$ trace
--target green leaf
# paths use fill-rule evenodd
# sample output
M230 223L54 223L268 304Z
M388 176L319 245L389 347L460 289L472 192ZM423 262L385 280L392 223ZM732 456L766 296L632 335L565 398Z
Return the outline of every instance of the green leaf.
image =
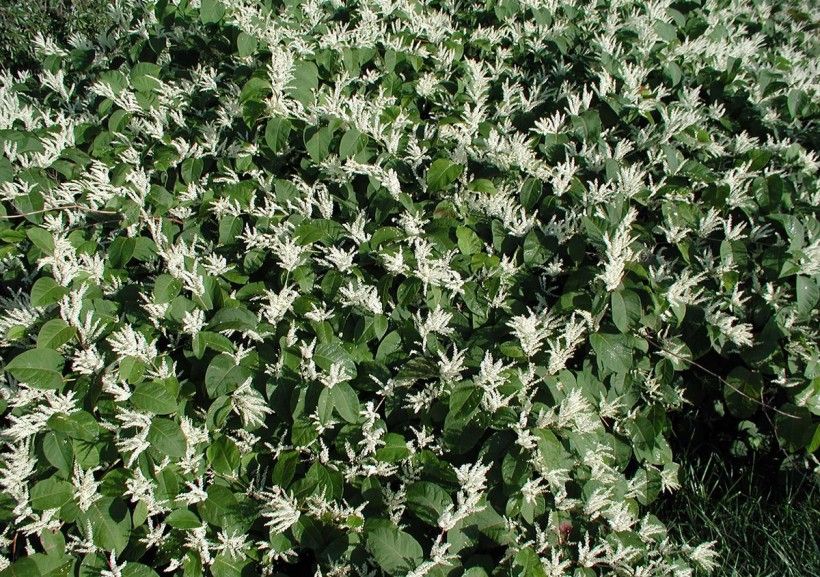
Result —
M281 487L286 488L293 479L299 462L299 454L295 451L285 451L278 458L273 470L271 478L273 483Z
M409 571L419 565L423 560L423 551L420 545L411 535L392 526L380 526L368 532L367 539L367 547L382 570L389 575L397 575Z
M138 384L135 388L130 398L135 407L144 411L156 414L170 414L176 412L177 408L177 401L175 392L172 392L167 383L163 381L151 381Z
M218 439L209 445L206 454L208 462L217 473L228 476L234 474L239 466L241 456L239 450L234 442L226 436L223 436Z
M56 283L56 281L50 277L40 277L35 282L31 290L31 304L36 307L44 307L57 302L69 291L66 288Z
M316 411L320 421L322 424L326 424L330 422L333 416L333 398L331 389L323 388L320 393L318 398Z
M72 557L61 555L38 553L25 556L19 559L0 573L0 577L68 577L73 575L71 569L75 562Z
M339 151L340 158L345 159L349 157L353 157L366 147L367 143L367 136L364 135L355 128L350 128L345 133L340 140Z
M185 160L181 166L181 176L186 184L190 184L198 181L202 173L204 167L204 163L202 159L193 157Z
M513 574L517 577L547 577L547 574L539 557L531 547L526 547L519 550L516 554L514 560L514 565L518 570Z
M26 234L32 243L44 253L48 255L52 255L54 250L54 240L52 234L43 228L37 227L31 227L26 230Z
M265 133L265 141L273 153L278 153L284 149L288 142L291 129L291 124L289 120L285 118L272 118L267 122Z
M129 561L121 572L123 577L159 577L156 571L148 566L137 562Z
M131 519L128 508L121 499L105 496L92 504L84 515L90 524L94 544L103 549L113 551L117 554L121 554L128 544L131 531Z
M612 316L615 326L623 333L629 334L633 326L640 320L641 312L641 304L640 299L636 293L627 290L617 291L611 293Z
M804 407L799 407L790 403L785 403L780 409L784 414L778 413L775 418L776 432L778 440L783 448L791 452L795 452L804 448L812 442L815 429L810 411Z
M333 130L329 127L323 127L315 132L305 143L306 149L310 157L313 161L318 163L324 160L330 154L330 147L333 137Z
M353 424L359 420L359 401L355 391L346 381L335 385L331 390L333 401L333 405L341 417L346 421Z
M64 344L72 340L76 334L76 328L67 324L62 318L54 318L46 322L41 328L37 337L37 349L57 349Z
M215 313L208 325L209 330L218 332L228 330L235 330L244 331L257 329L259 324L259 320L255 314L243 306L238 307L222 308Z
M394 352L400 349L401 345L401 335L396 331L392 331L386 335L380 343L377 349L376 356L376 361L382 361Z
M441 191L457 180L463 171L464 167L445 158L441 158L434 161L431 165L427 173L427 181L428 189L432 192Z
M333 363L340 363L345 368L347 375L353 378L357 373L355 362L349 353L342 347L339 340L327 341L316 346L314 353L314 360L319 367L324 371L328 371Z
M802 317L808 317L817 305L820 298L820 288L815 278L799 275L796 280L796 297L798 314Z
M236 242L236 238L242 231L243 221L241 217L229 214L220 217L218 233L219 231L218 242L223 245L229 245Z
M210 398L214 398L228 394L234 390L249 377L251 377L251 371L242 365L237 365L233 357L226 354L220 354L212 360L206 372L205 379L205 383L206 389Z
M403 436L396 433L387 433L384 438L385 445L377 449L375 456L377 460L385 462L397 463L405 459L410 456L410 451L407 446L407 442Z
M61 413L57 413L53 415L48 419L47 423L50 428L55 431L66 435L69 437L89 442L93 442L98 439L100 431L100 427L93 415L86 411L82 410L73 412L69 415Z
M26 351L17 356L6 366L6 370L12 374L17 380L25 383L32 387L42 389L58 389L62 387L64 358L54 350L46 348L39 348Z
M237 38L237 47L239 56L244 58L245 57L250 56L255 53L258 43L256 38L243 32L240 32Z
M204 355L205 351L210 348L216 351L228 353L234 350L233 344L230 339L221 334L210 331L202 330L192 340L192 349L196 357L200 360Z
M632 354L630 348L626 346L623 335L600 333L596 333L590 336L590 343L595 353L599 366L609 371L622 374L628 372L632 367Z
M49 431L44 435L43 442L43 452L48 462L55 467L65 476L70 476L72 472L73 462L73 455L72 442L64 435L53 431Z
M271 89L269 79L253 76L244 84L240 94L240 103L253 102L258 102L260 103L265 100L270 93Z
M525 264L529 266L537 266L545 263L549 257L549 254L546 247L547 243L543 234L540 230L534 229L527 233L524 240L523 249L523 259Z
M214 559L213 563L210 567L210 571L213 577L241 577L244 567L251 561L243 557L234 558L221 552Z
M179 529L193 529L201 526L202 522L195 513L187 509L176 509L169 514L165 519L165 522L171 527Z
M438 527L438 520L447 507L452 504L452 499L448 493L443 488L436 484L428 481L418 481L408 486L406 496L408 509L420 519L426 523L434 527Z
M318 69L313 62L305 61L300 61L294 66L293 75L293 79L290 84L287 91L294 98L306 106L311 105L314 99L313 91L319 88L319 74Z
M169 303L180 294L182 286L182 282L176 278L166 274L158 275L154 282L154 301L159 304Z
M216 23L222 19L225 10L223 4L218 0L201 0L200 7L200 18L203 24Z
M763 387L763 381L760 373L754 373L743 367L736 367L729 374L724 385L724 396L727 407L732 414L739 418L747 418L755 414L760 406Z
M159 80L162 70L160 66L154 63L146 62L137 62L130 71L130 81L133 88L139 91L148 92L158 89L161 85Z
M456 231L459 250L466 255L471 255L481 252L484 245L479 236L470 228L463 226L459 226Z
M540 455L547 470L553 470L567 468L571 467L572 464L570 456L561 442L552 431L545 429L537 429L536 434L538 438L538 447Z
M50 477L36 483L32 488L30 495L32 509L43 511L41 510L60 508L65 504L72 500L74 491L73 486L70 482L58 479L54 477Z
M157 417L153 419L148 432L147 439L153 448L154 448L161 454L173 458L180 458L184 456L186 451L186 440L179 424L175 421L169 419Z

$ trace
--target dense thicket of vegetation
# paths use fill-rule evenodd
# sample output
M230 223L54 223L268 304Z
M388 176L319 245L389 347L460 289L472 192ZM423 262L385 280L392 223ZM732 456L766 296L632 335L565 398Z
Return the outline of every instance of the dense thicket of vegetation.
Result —
M686 429L708 431L734 457L778 454L777 464L803 479L801 509L782 509L799 534L776 545L797 547L816 519L820 394L817 314L820 297L820 193L817 188L817 14L809 2L488 0L484 3L397 1L119 0L104 10L78 10L78 20L27 21L6 33L0 84L0 380L0 576L392 575L405 577L688 576L724 567L746 570L735 550L761 542L694 521L713 501L698 497L696 473L713 470L693 455L682 483L679 457ZM725 498L715 512L741 516L748 502ZM0 18L15 18L29 8L3 6Z
M111 3L106 0L0 0L0 60L6 68L16 70L36 68L37 59L33 49L33 38L38 34L44 35L64 43L75 35L94 36L101 31L107 30L111 23L108 10Z

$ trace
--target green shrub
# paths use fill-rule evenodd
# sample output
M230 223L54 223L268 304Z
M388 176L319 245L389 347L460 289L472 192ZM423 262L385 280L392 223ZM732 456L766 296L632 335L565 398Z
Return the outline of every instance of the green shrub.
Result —
M109 24L88 42L35 39L36 66L0 76L0 269L4 290L0 326L3 367L0 496L4 574L198 575L397 575L413 577L688 576L717 566L714 540L676 538L649 508L662 493L678 489L678 465L669 443L670 417L688 401L716 402L734 419L768 423L784 448L815 466L820 408L817 325L820 267L816 143L817 89L813 35L799 19L812 13L806 2L786 7L758 2L485 2L158 1L113 3Z
M0 63L12 69L26 69L34 67L36 60L33 53L33 39L38 33L55 39L64 43L73 33L92 38L109 25L108 8L111 3L106 0L0 0Z

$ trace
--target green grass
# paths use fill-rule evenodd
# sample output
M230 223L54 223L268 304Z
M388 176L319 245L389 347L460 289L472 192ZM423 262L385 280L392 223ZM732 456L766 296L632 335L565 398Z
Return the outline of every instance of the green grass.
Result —
M680 472L681 490L661 502L656 513L665 523L674 537L692 542L715 540L723 565L713 573L713 577L805 577L820 576L820 484L809 472L781 471L774 468L770 459L754 458L753 454L741 462L717 451L703 455L685 454Z

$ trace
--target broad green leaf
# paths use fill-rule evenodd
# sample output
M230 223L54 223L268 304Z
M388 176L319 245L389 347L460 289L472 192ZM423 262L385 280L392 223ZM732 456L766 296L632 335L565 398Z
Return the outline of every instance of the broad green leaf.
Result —
M200 7L200 19L204 24L215 23L219 22L223 17L225 9L223 4L218 0L201 0Z
M48 419L47 423L50 428L55 431L66 435L69 437L89 442L93 442L97 440L101 429L93 415L86 411L82 410L73 412L68 415L61 413L54 414Z
M43 389L60 389L63 384L63 372L64 358L57 352L46 347L26 351L13 358L6 366L6 370L19 381L23 382L34 388Z
M153 419L149 429L147 439L153 448L154 448L161 454L173 458L180 458L185 455L186 447L186 440L179 424L175 421L165 418L157 417Z
M54 253L54 240L52 234L43 228L37 227L31 227L26 230L26 234L33 244L45 254L50 255Z
M237 38L237 46L239 57L246 57L252 55L256 51L258 43L256 38L247 34L244 32L240 32Z
M386 334L382 341L379 344L376 354L376 360L382 361L395 351L399 350L401 343L401 336L397 331L393 331Z
M30 495L32 508L36 510L42 510L59 508L68 502L72 500L74 492L73 486L70 482L58 479L54 477L50 477L35 484L31 489Z
M202 522L195 513L187 509L176 509L169 514L165 519L166 523L173 528L182 529L193 529L201 526Z
M241 234L243 226L243 221L241 217L229 214L222 216L219 222L219 231L218 242L222 245L226 245L235 244L237 235Z
M782 413L778 413L775 418L776 431L777 437L781 445L787 450L793 452L799 451L811 443L815 432L815 425L813 422L811 414L805 407L799 407L791 403L787 403L781 406Z
M205 351L209 348L219 352L233 352L234 349L232 341L223 335L215 332L202 330L192 339L192 349L196 357L200 360L204 355Z
M215 313L208 325L209 330L218 332L228 330L235 330L244 331L257 329L259 324L259 320L255 314L243 306L238 307L222 308Z
M317 345L314 351L314 359L318 367L325 371L329 371L333 363L340 363L345 369L348 376L352 379L357 374L356 365L350 354L342 346L338 340L328 341Z
M154 301L159 304L169 303L180 294L182 283L180 280L169 275L164 274L158 276L154 282Z
M205 379L205 385L210 398L215 398L219 396L229 394L248 378L251 377L251 371L242 365L235 364L234 358L226 354L220 354L212 360L206 372Z
M738 418L747 418L755 414L761 405L761 397L763 389L763 381L760 374L752 372L743 367L736 367L729 374L724 385L724 397L729 411Z
M323 127L316 131L305 143L306 149L312 160L316 162L321 162L330 154L330 147L333 137L333 130L329 127Z
M186 184L190 184L198 181L202 173L204 166L203 160L199 158L192 158L194 157L184 160L181 166L181 175Z
M615 291L611 293L612 318L615 325L621 333L629 333L640 319L641 313L641 304L639 296L632 291L626 290L621 291Z
M521 549L516 553L514 560L514 564L517 569L514 574L518 577L547 577L546 571L539 557L532 548L528 546Z
M159 577L158 573L153 569L146 565L138 562L129 561L122 570L122 577Z
M299 454L294 451L285 451L278 458L274 467L272 475L272 481L276 484L284 488L288 486L294 477L299 461Z
M70 577L72 574L72 567L77 560L69 556L56 554L35 553L18 559L0 573L0 577Z
M817 306L820 299L820 288L817 281L818 277L811 277L798 275L796 281L796 297L798 314L804 317L808 317Z
M396 433L386 433L383 439L385 444L377 449L374 457L379 461L396 463L400 462L410 456L411 452L404 437Z
M288 92L291 96L306 106L311 104L314 100L313 91L319 88L319 74L318 69L314 63L309 61L300 61L294 66L293 75L293 79L289 85Z
M137 62L130 71L130 83L134 89L145 92L155 90L160 88L161 84L159 80L161 73L161 67L155 63L147 62Z
M57 302L68 292L66 288L58 284L55 280L50 277L40 277L33 285L31 291L31 304L36 307L44 307Z
M223 436L210 444L206 452L208 462L217 473L228 476L234 474L240 463L240 453L235 443L229 437Z
M595 353L599 366L609 371L617 373L626 373L632 368L632 354L630 348L626 345L622 335L602 333L596 333L590 336L590 343Z
M457 180L463 171L464 167L445 158L441 158L434 161L428 170L426 179L429 190L433 192L439 191L444 189Z
M130 398L135 407L143 411L162 415L174 413L177 409L177 402L176 395L170 389L167 383L163 381L148 381L140 384L136 386Z
M406 496L408 509L420 519L426 523L434 527L438 527L438 520L441 515L446 509L453 502L450 494L437 484L427 481L417 481L408 486Z
M456 231L459 249L463 254L468 255L479 253L483 247L483 243L476 233L472 229L463 226L459 226Z
M411 570L422 562L424 553L420 545L410 534L391 526L380 526L368 532L367 537L367 547L382 570L389 575L399 575Z
M272 118L267 122L265 133L265 142L273 153L278 153L286 147L291 130L291 124L289 120L282 118Z
M43 452L48 462L59 470L63 475L67 477L71 475L73 468L73 451L71 442L65 435L52 431L48 431L43 438Z
M94 544L106 550L113 551L118 554L122 553L128 544L131 531L131 517L127 506L121 499L105 496L94 502L83 516L90 524Z
M349 128L341 138L339 148L339 156L344 159L349 157L353 157L366 147L367 143L367 136L364 135L355 128Z
M50 349L55 350L72 340L76 334L76 328L67 324L62 318L54 318L46 322L41 328L37 337L37 349Z
M331 390L333 400L333 405L341 417L346 421L353 424L359 420L359 401L355 391L347 382L337 383Z
M241 577L245 566L251 561L243 556L234 557L220 552L214 559L214 563L210 566L210 571L213 577Z

